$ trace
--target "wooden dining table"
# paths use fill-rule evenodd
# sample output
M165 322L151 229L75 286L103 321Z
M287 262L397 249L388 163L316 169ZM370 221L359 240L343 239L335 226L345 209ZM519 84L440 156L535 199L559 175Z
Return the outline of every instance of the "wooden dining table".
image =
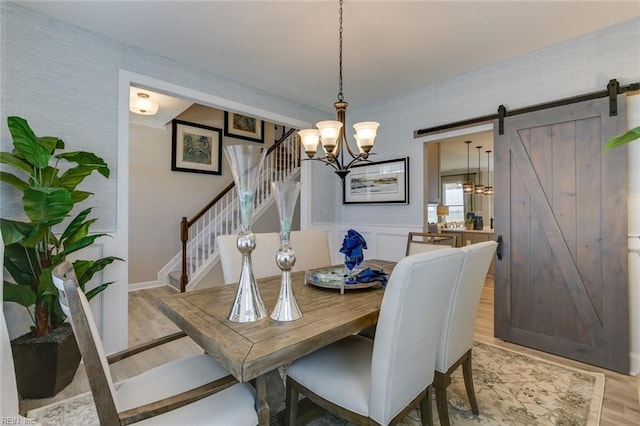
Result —
M345 291L341 296L339 290L322 288L305 283L305 271L292 273L293 291L303 315L299 320L284 322L272 320L269 316L259 321L244 323L231 322L227 318L237 290L237 284L208 288L159 298L159 309L241 383L255 379L256 405L260 426L269 424L270 414L267 398L266 373L377 323L383 292L382 286ZM269 313L273 310L280 290L281 277L280 275L257 280L260 293ZM396 263L382 260L370 260L371 264L379 267L390 274Z

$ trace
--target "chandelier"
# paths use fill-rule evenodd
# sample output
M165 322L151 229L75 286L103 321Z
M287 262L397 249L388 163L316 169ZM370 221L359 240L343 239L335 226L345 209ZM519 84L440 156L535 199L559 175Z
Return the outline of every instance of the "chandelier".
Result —
M347 140L345 131L346 113L348 103L344 101L343 90L342 59L343 43L343 0L339 0L339 83L338 100L334 104L338 120L329 120L316 123L317 129L302 129L298 133L309 160L320 161L334 168L343 183L351 167L360 162L367 161L374 143L379 123L370 121L357 123L353 125L356 132L354 138L357 146L357 150L351 148ZM316 157L317 150L319 141L321 143L324 156ZM352 157L345 165L345 150Z

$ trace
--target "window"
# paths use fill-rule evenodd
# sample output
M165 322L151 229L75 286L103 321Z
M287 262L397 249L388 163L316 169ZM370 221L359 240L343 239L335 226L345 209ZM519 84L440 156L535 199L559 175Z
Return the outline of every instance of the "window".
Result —
M464 222L465 214L465 202L464 204L465 197L462 186L465 176L463 175L457 175L453 176L443 176L441 179L442 183L443 205L448 206L449 208L449 214L446 218L446 222Z

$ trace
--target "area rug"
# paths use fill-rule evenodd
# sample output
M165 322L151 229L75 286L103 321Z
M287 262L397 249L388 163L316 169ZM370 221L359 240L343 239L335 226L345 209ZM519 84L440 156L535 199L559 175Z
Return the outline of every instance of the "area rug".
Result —
M480 411L479 417L472 414L466 395L461 370L454 373L448 391L450 420L452 425L589 425L598 425L604 389L604 375L566 367L537 358L492 345L475 342L473 352L474 383ZM90 394L83 394L73 398L31 411L26 415L44 425L98 425L94 404ZM326 412L310 422L309 426L348 425L350 424ZM418 410L413 410L399 424L416 426L421 424ZM434 402L434 422L439 424Z

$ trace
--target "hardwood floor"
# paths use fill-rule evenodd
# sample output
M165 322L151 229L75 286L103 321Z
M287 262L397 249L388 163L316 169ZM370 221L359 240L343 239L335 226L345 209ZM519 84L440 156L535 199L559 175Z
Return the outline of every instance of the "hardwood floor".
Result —
M624 375L501 341L493 336L493 279L487 279L481 298L476 324L475 333L476 340L515 350L566 366L604 373L605 377L605 387L600 424L604 426L640 425L640 378ZM173 294L173 290L167 287L162 287L133 292L129 293L129 346L179 330L156 308L155 298L164 295ZM203 352L196 344L186 338L162 346L140 356L136 356L112 365L112 373L115 381L134 375L154 366L182 356ZM72 384L54 398L49 399L21 401L20 407L23 414L30 409L42 406L89 390L82 365Z

